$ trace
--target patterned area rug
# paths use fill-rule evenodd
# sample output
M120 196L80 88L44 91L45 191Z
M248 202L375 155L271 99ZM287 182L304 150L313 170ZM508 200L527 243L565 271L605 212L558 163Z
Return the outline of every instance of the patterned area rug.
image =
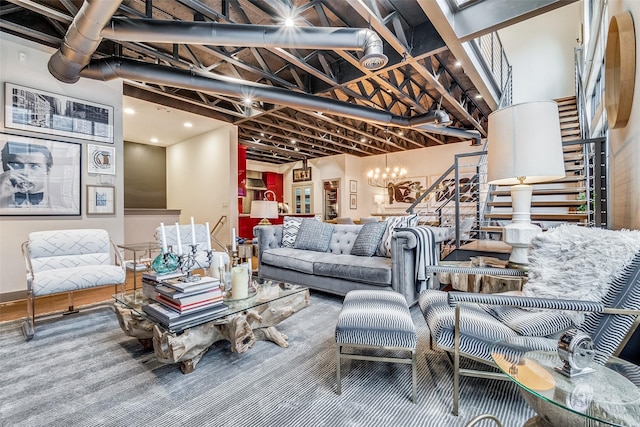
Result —
M504 426L521 426L533 413L519 395L515 385L510 382L463 378L460 417L451 416L452 374L445 354L428 349L428 330L417 307L411 309L419 339L418 382L418 404L411 404L411 375L409 366L359 361L343 361L343 395L336 395L334 329L342 298L312 292L311 305L279 325L279 329L289 336L289 348L281 348L270 342L258 342L245 354L232 353L227 342L219 342L206 353L192 374L182 375L178 365L165 365L155 362L153 352L144 351L135 339L125 336L119 327L114 313L107 307L89 310L70 317L59 318L37 324L35 338L28 343L23 340L18 322L0 324L0 358L3 367L0 382L0 426L328 426L463 426L477 415L489 413L498 417ZM487 419L477 426L496 425Z

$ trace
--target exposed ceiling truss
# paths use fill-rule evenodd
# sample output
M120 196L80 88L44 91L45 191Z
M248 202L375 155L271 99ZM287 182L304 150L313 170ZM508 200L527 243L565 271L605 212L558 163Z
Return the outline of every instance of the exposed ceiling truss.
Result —
M125 0L116 14L119 18L217 22L225 24L282 25L286 16L293 16L297 27L336 27L369 28L376 32L384 42L384 52L390 61L380 70L368 71L360 68L358 52L338 49L325 50L243 47L241 39L235 47L210 45L174 44L103 40L93 58L120 57L192 71L200 75L224 76L386 111L395 115L410 117L437 109L445 110L453 121L452 127L477 131L486 137L487 117L491 110L483 99L476 98L477 91L418 4L410 0L191 0ZM276 164L343 153L366 156L462 141L459 137L442 135L418 129L399 129L326 112L322 113L260 102L247 103L239 97L133 81L125 81L125 93L159 103L189 110L238 125L240 144L247 145L247 158ZM60 46L68 27L82 4L80 0L0 0L0 29L56 48Z

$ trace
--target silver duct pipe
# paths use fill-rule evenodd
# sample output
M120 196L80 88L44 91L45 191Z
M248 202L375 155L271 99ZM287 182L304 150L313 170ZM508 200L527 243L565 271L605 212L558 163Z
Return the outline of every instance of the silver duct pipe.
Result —
M145 19L114 18L101 32L102 37L118 41L198 44L205 45L255 47L270 48L277 47L284 48L339 49L364 51L364 55L359 62L366 69L373 70L381 68L389 61L383 51L383 44L378 34L369 29L355 28L309 27L289 27L239 24L223 24L212 22L161 21Z
M93 54L102 40L100 33L102 29L118 9L123 0L85 0L68 29L61 47L53 54L48 63L48 68L51 74L59 80L66 83L74 83L78 81L80 72L90 61Z
M479 139L478 132L453 129L434 125L450 123L448 114L440 109L412 117L400 116L384 111L327 98L318 97L300 92L294 92L287 89L228 79L201 76L188 71L155 64L151 64L122 58L110 58L101 60L94 60L81 72L81 76L104 81L120 78L133 80L236 97L247 98L254 100L324 113L334 114L358 120L363 120L385 126L423 129L433 133L450 135L466 139ZM423 127L428 125L432 125L427 130Z
M237 97L249 97L259 101L319 112L331 113L358 120L369 121L380 125L422 129L433 133L450 135L465 139L479 139L477 132L446 128L441 125L451 122L445 111L438 110L409 118L374 109L270 86L199 76L188 71L130 60L112 58L107 60L90 61L104 34L115 39L120 36L130 41L159 41L183 43L206 37L209 43L217 44L216 36L235 45L248 45L249 40L267 46L278 43L284 47L338 48L365 50L361 61L362 65L374 70L386 64L387 58L382 52L382 42L376 33L367 29L321 28L295 28L295 33L281 30L277 27L234 25L203 26L171 21L166 23L147 20L128 21L113 18L111 28L104 28L117 10L122 0L86 0L69 28L61 48L53 54L49 61L48 68L52 75L63 82L74 83L80 76L101 80L122 78ZM140 39L134 39L135 28L134 24L147 27L139 32ZM129 34L122 36L123 27ZM190 35L191 32L204 33L199 35ZM166 30L171 36L162 35ZM332 43L326 43L324 39L330 39Z

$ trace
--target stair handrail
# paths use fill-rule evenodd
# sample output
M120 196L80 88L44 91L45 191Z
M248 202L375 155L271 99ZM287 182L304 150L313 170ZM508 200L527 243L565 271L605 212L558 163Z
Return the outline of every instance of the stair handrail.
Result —
M219 240L215 235L219 230L226 222L227 221L227 217L226 215L222 215L218 220L210 232L210 239L215 243L221 248L222 248L225 253L229 254L229 252L226 245Z
M579 46L574 49L574 73L575 83L576 105L578 113L578 118L579 122L581 139L585 139L590 137L590 130L589 115L587 114L586 95L583 83L582 62L583 47Z

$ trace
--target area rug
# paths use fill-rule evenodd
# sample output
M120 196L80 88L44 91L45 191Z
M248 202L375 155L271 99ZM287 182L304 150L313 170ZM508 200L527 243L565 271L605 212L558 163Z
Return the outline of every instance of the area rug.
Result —
M107 306L37 324L35 338L27 343L23 340L18 321L0 324L0 358L3 367L0 379L0 425L5 426L294 426L463 426L478 414L496 415L505 426L520 426L533 414L511 382L463 378L460 416L451 415L452 373L445 354L429 349L428 329L417 307L412 312L419 336L418 384L418 403L411 404L411 367L377 362L343 361L342 395L336 395L334 329L342 298L314 292L311 297L311 305L280 324L278 328L289 337L289 348L282 348L270 342L258 342L245 354L232 353L227 342L218 343L208 351L191 374L183 375L177 365L166 365L155 362L153 352L143 350L137 340L124 335L111 309ZM496 425L486 419L477 426Z

